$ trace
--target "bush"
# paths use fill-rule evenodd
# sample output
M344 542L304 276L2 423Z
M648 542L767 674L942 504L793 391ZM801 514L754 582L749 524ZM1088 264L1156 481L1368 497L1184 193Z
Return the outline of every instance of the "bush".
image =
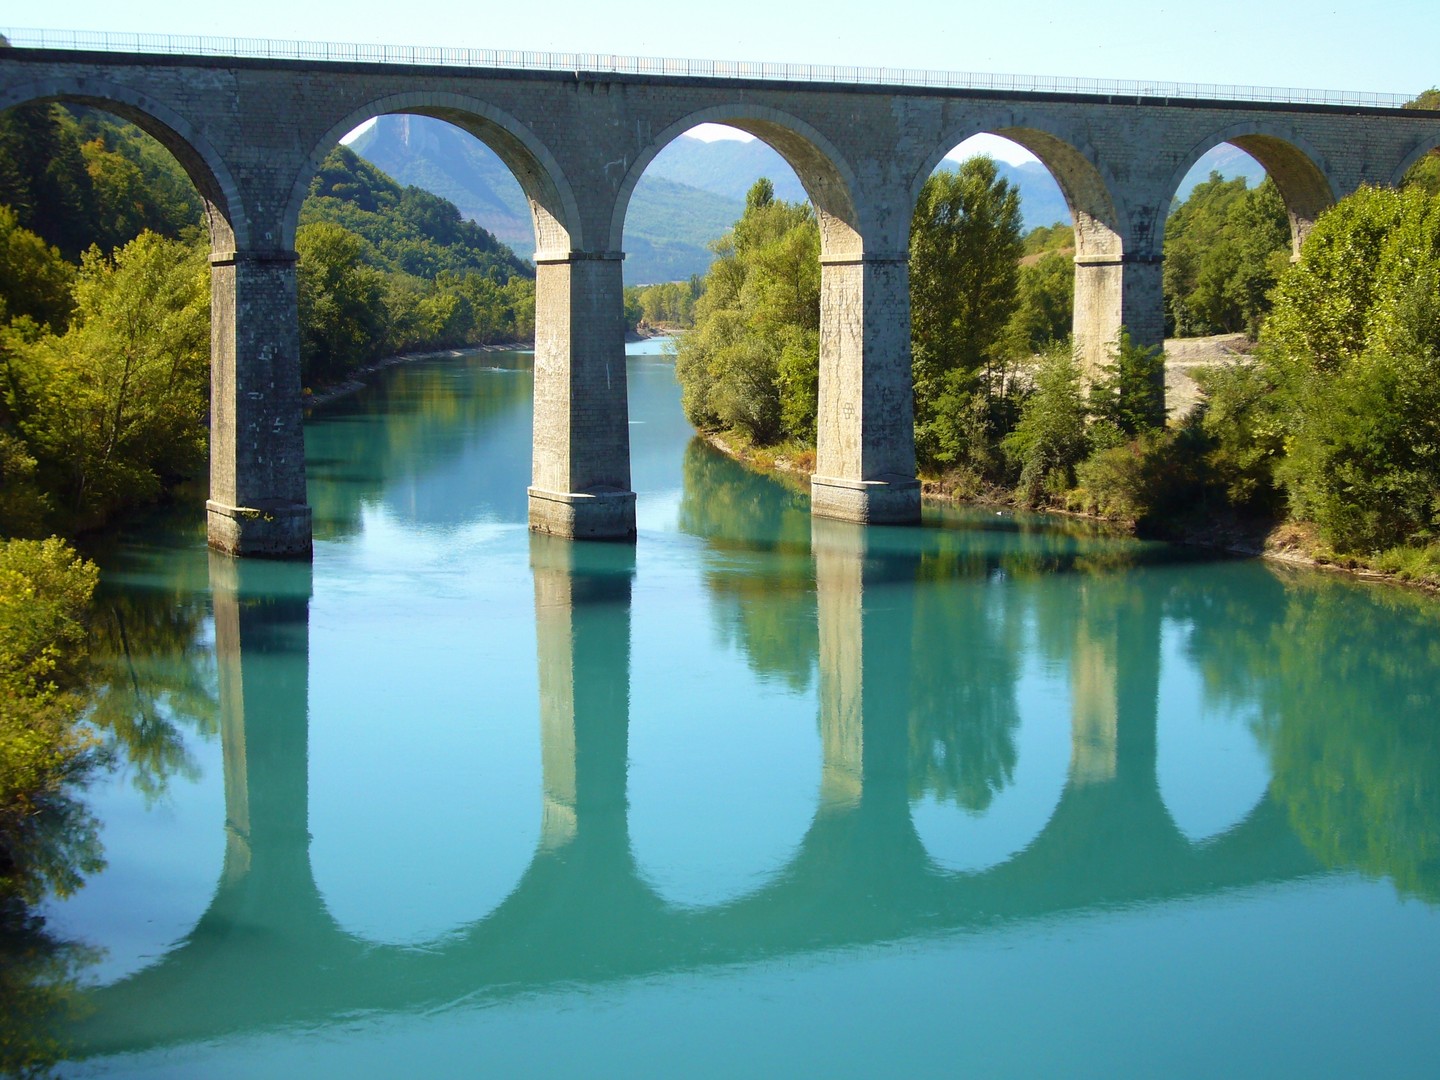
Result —
M1086 413L1079 369L1067 347L1055 347L1045 354L1036 373L1034 390L1022 405L1017 426L1001 443L1002 451L1020 471L1017 494L1027 504L1034 505L1073 486L1075 465L1084 458L1088 447L1085 428Z
M1164 359L1162 351L1156 347L1143 347L1134 343L1126 330L1122 327L1115 350L1102 378L1091 387L1090 410L1097 420L1107 421L1126 436L1131 437L1165 426L1164 391Z

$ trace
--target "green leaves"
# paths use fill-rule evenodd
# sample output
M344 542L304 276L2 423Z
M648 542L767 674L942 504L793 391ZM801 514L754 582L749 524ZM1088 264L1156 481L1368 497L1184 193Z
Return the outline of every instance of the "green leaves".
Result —
M775 200L770 181L762 179L750 189L746 211L730 233L714 246L718 256L705 280L704 292L695 303L695 328L679 338L676 368L687 418L699 428L727 428L741 432L753 442L764 446L788 439L813 443L818 391L820 268L818 228L810 206Z
M1291 234L1287 211L1277 188L1269 178L1250 191L1243 177L1227 181L1214 172L1207 181L1195 187L1187 200L1172 213L1166 224L1164 247L1164 284L1168 322L1175 337L1244 332L1254 337L1269 310L1268 295L1288 263Z
M955 171L938 171L924 183L912 220L910 252L912 335L917 417L925 416L947 373L957 371L973 376L997 360L1002 333L1017 305L1018 263L1023 253L1019 192L998 176L993 160L981 156L967 160Z
M81 694L88 672L87 627L90 599L98 580L98 569L55 538L43 541L0 540L0 901L13 892L32 902L49 886L63 894L79 884L79 871L96 868L99 860L91 825L89 847L76 866L36 839L49 823L38 820L37 809L64 800L65 783L84 767L93 741L76 726L85 700Z
M1005 454L1021 469L1018 489L1022 499L1032 504L1040 501L1045 493L1057 494L1072 485L1074 468L1087 452L1086 407L1081 388L1080 371L1067 347L1059 344L1044 355L1035 376L1034 390L1024 403L1018 424L1001 442Z
M87 528L103 522L115 509L156 498L166 479L197 473L205 464L210 340L208 267L201 251L147 232L108 259L94 248L84 256L75 287L76 312L64 335L44 334L13 346L8 361L8 403L46 489L52 492L66 528Z
M1262 339L1264 370L1276 386L1277 407L1283 418L1286 454L1276 469L1296 515L1316 522L1325 540L1341 552L1373 552L1402 544L1429 544L1440 529L1440 200L1415 187L1400 191L1365 187L1320 217L1297 263L1278 288L1275 312Z

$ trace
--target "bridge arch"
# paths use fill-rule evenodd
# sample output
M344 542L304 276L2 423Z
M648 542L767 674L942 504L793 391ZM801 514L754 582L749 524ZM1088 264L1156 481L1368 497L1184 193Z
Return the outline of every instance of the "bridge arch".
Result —
M912 213L927 179L954 148L974 136L988 134L1007 139L1029 151L1047 168L1061 191L1072 218L1075 240L1073 309L1071 331L1075 354L1085 371L1097 374L1107 363L1122 326L1129 325L1133 334L1144 321L1127 309L1132 296L1143 296L1144 290L1128 286L1125 278L1135 270L1126 264L1131 257L1130 217L1117 184L1101 164L1103 157L1092 147L1056 125L1048 125L1026 114L1006 110L966 117L962 123L945 127L910 180L909 200ZM908 236L909 218L904 222Z
M213 250L221 253L238 247L265 246L269 242L251 236L238 186L222 156L195 125L166 105L123 84L80 77L46 79L0 90L0 111L27 104L67 103L97 108L133 124L157 140L174 157L194 185L204 204Z
M1010 140L1035 155L1054 177L1074 218L1077 259L1092 257L1120 258L1126 250L1127 231L1125 210L1113 185L1097 163L1099 156L1091 147L1078 145L1064 133L1037 125L1031 120L1007 115L971 120L960 126L949 128L935 142L911 180L909 198L912 208L918 201L922 186L953 148L977 135L988 134Z
M393 94L372 99L329 126L306 156L292 186L282 222L288 244L293 245L299 214L311 181L327 155L350 130L377 116L406 113L431 117L452 124L479 139L494 151L515 177L529 201L535 229L537 261L547 255L563 256L585 244L576 198L554 155L530 128L510 114L481 99L455 93L435 91Z
M1163 237L1171 200L1187 173L1204 155L1216 147L1228 142L1253 157L1273 180L1286 206L1291 226L1292 254L1297 256L1305 238L1319 214L1336 202L1337 186L1321 154L1301 135L1282 124L1257 120L1248 120L1216 131L1196 143L1182 156L1167 182L1167 187L1154 202L1157 214L1150 233L1157 238L1157 248Z
M1399 187L1410 169L1429 154L1440 152L1440 128L1430 138L1418 140L1405 155L1398 166L1392 173L1388 180L1390 186Z
M690 113L672 122L646 143L624 174L617 189L610 235L610 250L622 250L625 221L631 196L642 175L660 151L685 132L703 123L725 124L759 138L782 156L795 172L815 208L820 227L822 256L859 255L864 252L863 232L856 208L854 174L845 158L825 136L800 118L770 107L738 102L707 107Z

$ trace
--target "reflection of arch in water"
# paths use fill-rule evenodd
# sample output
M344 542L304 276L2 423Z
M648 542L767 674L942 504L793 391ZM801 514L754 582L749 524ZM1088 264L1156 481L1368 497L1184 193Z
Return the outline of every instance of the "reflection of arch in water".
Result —
M326 914L309 875L305 834L304 681L277 688L237 674L251 717L242 746L226 743L235 794L226 878L197 929L159 964L96 995L97 1011L79 1032L87 1052L95 1053L331 1018L361 1010L411 1010L460 1000L494 1000L562 985L598 983L898 939L944 929L977 928L1117 904L1157 902L1314 873L1317 865L1293 836L1283 810L1266 798L1243 823L1208 844L1193 845L1178 834L1160 802L1154 776L1155 672L1140 646L1157 625L1153 611L1115 624L1117 655L1139 651L1140 662L1115 671L1114 710L1113 770L1093 766L1075 775L1044 831L1011 860L981 873L939 873L910 825L904 709L886 709L908 671L910 616L895 585L914 583L913 556L843 550L816 544L821 627L824 798L793 859L753 893L701 910L664 904L637 875L628 840L626 771L629 683L629 602L633 552L627 547L532 544L540 647L545 837L519 884L496 909L424 950L370 945L343 932ZM296 618L258 619L262 648L297 644L302 605L292 603ZM569 559L594 555L612 562L577 566Z
M978 872L1006 863L1026 849L1045 829L1064 795L1070 758L1066 727L1064 690L1032 667L1021 675L1020 726L1015 733L1016 763L1013 778L984 811L970 812L957 805L939 802L931 792L912 800L910 812L919 838L938 871Z
M1070 210L1075 233L1075 292L1072 328L1076 356L1088 372L1098 372L1109 360L1109 354L1126 319L1123 275L1127 253L1134 247L1128 234L1126 208L1118 201L1117 189L1099 163L1102 159L1093 146L1059 126L1049 126L1023 110L999 107L988 115L968 111L944 129L911 183L911 207L915 205L925 181L955 147L978 134L993 134L1014 142L1038 158L1058 184Z
M1165 704L1158 718L1156 781L1165 810L1179 832L1193 843L1206 842L1244 823L1267 796L1270 780L1269 762L1251 727L1252 718L1233 711L1206 707L1203 681L1193 665L1184 662L1184 626L1167 620L1162 629L1162 674ZM1180 720L1186 710L1199 714L1183 724Z
M533 710L535 684L516 671L510 685L492 687L494 673L479 655L469 662L452 650L405 656L406 620L398 615L383 638L373 633L373 623L343 626L328 612L327 649L312 656L310 743L310 862L327 910L344 932L369 941L416 945L434 941L487 915L511 894L531 863L542 836L541 810L533 798L542 778L541 747L535 739L514 740L511 721ZM418 699L428 703L424 713L412 713L406 704Z
M716 676L715 693L683 701L665 697L664 684L648 678L645 659L638 664L629 750L629 836L637 873L664 902L680 907L710 907L755 892L772 882L795 857L815 809L821 749L810 698L751 675L733 653ZM671 626L670 644L681 650L687 649L684 630ZM755 811L751 791L765 791L764 816ZM807 780L795 761L815 761L815 774ZM710 629L697 621L688 631L708 638ZM666 648L653 658L660 661L681 655Z

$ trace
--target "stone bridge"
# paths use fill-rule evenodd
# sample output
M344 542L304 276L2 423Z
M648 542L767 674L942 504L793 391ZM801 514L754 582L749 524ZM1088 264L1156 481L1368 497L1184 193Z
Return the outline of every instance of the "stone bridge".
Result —
M537 269L534 447L529 519L534 529L575 538L633 539L635 518L629 466L621 265L628 199L649 162L674 138L700 122L726 123L765 140L790 162L813 202L821 228L822 300L818 446L811 505L815 514L863 522L918 521L910 386L908 245L911 216L921 185L951 149L974 134L990 132L1022 144L1049 167L1068 201L1076 226L1074 335L1078 352L1090 368L1103 362L1122 325L1143 346L1162 342L1161 242L1168 208L1184 173L1211 148L1228 141L1253 155L1273 177L1289 210L1296 247L1320 212L1364 183L1391 184L1440 140L1440 114L1360 106L870 85L662 75L1 48L0 107L58 100L102 108L143 128L166 146L189 173L207 207L213 251L211 466L208 529L211 546L233 554L306 555L312 543L304 471L294 240L300 206L319 163L347 132L376 115L408 113L446 119L481 139L505 161L528 196L534 219Z
M72 1051L84 1058L313 1024L372 1011L424 1012L462 1001L498 1002L524 995L829 952L955 931L979 932L1307 879L1327 871L1297 838L1286 808L1266 792L1244 818L1214 838L1194 842L1176 826L1156 781L1162 602L1151 597L1078 620L1072 680L1070 776L1049 820L1021 851L979 873L950 870L933 859L912 820L907 687L916 631L912 592L920 555L870 544L870 530L845 522L815 521L812 544L818 608L820 765L813 817L787 863L743 896L700 908L668 902L645 877L631 841L628 796L633 550L622 546L580 568L572 546L548 537L532 537L542 774L540 839L528 867L497 907L422 947L376 944L340 926L316 883L310 860L307 665L266 665L278 655L309 655L309 600L303 589L277 597L268 577L259 603L244 562L210 556L225 776L225 859L213 898L190 932L153 964L91 994Z

